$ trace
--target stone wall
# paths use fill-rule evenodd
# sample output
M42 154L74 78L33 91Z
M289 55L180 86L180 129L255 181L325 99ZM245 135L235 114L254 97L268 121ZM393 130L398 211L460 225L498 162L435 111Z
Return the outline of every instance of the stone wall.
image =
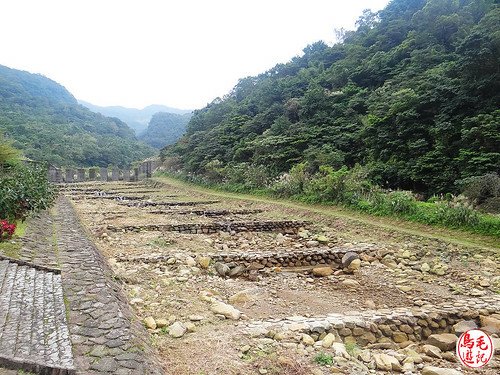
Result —
M300 221L254 221L250 222L224 222L204 224L199 223L177 224L153 224L137 226L127 226L117 227L110 225L106 229L115 232L125 232L132 231L137 232L145 230L150 231L172 231L181 233L200 234L207 234L216 233L220 231L231 232L243 232L248 231L255 232L259 231L272 232L293 232L311 223Z
M239 252L210 254L209 256L216 262L233 263L240 264L252 268L287 267L315 266L318 265L330 265L336 268L342 266L342 257L348 252L365 253L369 250L362 248L326 248L302 249L298 250L294 249L283 251L278 251L258 252L252 253L247 252L243 253Z
M481 316L487 316L500 312L500 296L487 296L453 303L445 303L437 305L426 305L421 307L374 310L367 310L360 312L352 312L345 314L329 314L323 318L289 317L291 318L265 321L254 321L246 324L245 332L251 336L269 337L279 341L290 342L300 342L303 334L309 335L316 341L320 341L329 333L334 334L338 341L355 343L361 347L380 348L396 343L397 344L409 341L417 342L427 339L431 334L448 333L454 333L454 324L466 320L473 320L479 327Z

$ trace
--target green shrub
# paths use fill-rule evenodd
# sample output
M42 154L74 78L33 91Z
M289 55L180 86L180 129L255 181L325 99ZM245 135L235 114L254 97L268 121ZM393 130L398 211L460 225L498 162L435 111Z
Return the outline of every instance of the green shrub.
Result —
M437 223L444 224L448 226L455 227L465 226L472 227L476 226L480 221L478 212L476 211L470 206L463 202L439 202L435 203L436 209L436 219Z
M318 364L323 366L332 365L333 363L333 359L332 355L321 352L322 353L318 353L314 358L314 362Z
M484 175L472 177L464 180L459 183L462 185L462 190L463 194L467 197L476 205L480 205L489 199L494 198L500 197L500 176L495 173L489 173Z
M18 163L6 166L0 171L0 218L10 220L24 220L30 213L40 211L49 207L53 202L55 198L56 192L54 185L50 184L47 179L46 170L45 166L41 165L25 165L21 163Z

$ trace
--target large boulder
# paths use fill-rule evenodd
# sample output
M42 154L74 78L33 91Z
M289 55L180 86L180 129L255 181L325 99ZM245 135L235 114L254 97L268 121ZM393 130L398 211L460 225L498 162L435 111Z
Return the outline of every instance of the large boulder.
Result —
M460 335L465 332L469 330L477 329L478 327L475 321L471 320L463 320L453 325L454 331L457 335Z
M241 275L246 271L246 267L243 265L238 265L228 271L228 276L231 277L236 277Z
M359 255L355 252L354 252L348 251L350 252L346 252L341 261L342 261L342 265L345 269L346 268L350 265L353 260L358 259L359 259Z
M447 333L444 333L440 334L433 334L429 336L427 340L428 344L433 345L437 347L443 351L455 350L457 340L458 340L457 336L454 334Z
M498 319L492 316L480 316L480 319L481 329L490 334L500 334L500 319Z

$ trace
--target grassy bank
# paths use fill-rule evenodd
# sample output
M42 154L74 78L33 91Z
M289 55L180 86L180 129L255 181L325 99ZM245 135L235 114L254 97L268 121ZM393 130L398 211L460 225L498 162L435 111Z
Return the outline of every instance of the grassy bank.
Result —
M491 252L499 253L500 245L500 236L486 235L480 232L474 232L460 228L447 227L437 224L432 225L410 220L400 216L375 214L362 211L344 206L310 202L305 202L297 198L291 199L272 197L269 193L262 189L249 192L242 192L240 188L233 189L227 186L210 185L190 182L173 176L162 174L155 177L158 181L163 181L171 185L187 188L202 193L232 199L243 199L277 204L331 216L353 220L372 225L391 231L397 231L415 235L438 239L451 243L479 248ZM423 206L425 210L429 210L432 205L424 202ZM489 215L485 215L489 220Z

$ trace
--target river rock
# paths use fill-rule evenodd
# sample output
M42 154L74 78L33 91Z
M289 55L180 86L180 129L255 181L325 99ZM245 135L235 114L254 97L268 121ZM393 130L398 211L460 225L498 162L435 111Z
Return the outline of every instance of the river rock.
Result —
M211 258L206 256L201 256L197 258L197 261L199 265L202 269L208 269L209 266L211 262Z
M422 263L421 267L420 268L421 272L427 273L428 272L432 269L431 268L428 263Z
M447 333L443 333L441 334L433 334L429 336L427 340L428 344L433 345L437 347L443 351L454 350L458 339L456 335L454 334Z
M330 348L332 345L336 340L336 336L332 333L328 333L323 339L322 342L322 346L325 348Z
M359 255L355 252L354 252L348 251L350 252L346 252L341 261L342 261L342 265L345 269L346 268L350 265L353 260L358 259L359 259Z
M430 357L441 359L442 357L442 353L441 349L433 345L427 344L422 346L422 352Z
M421 375L460 375L463 373L454 369L444 368L443 368L432 366L427 366L422 369Z
M313 268L312 272L314 276L319 277L324 277L329 276L333 274L333 270L331 267L327 266L323 267L319 267Z
M183 323L177 321L170 326L169 327L169 334L171 337L178 338L182 337L185 333L186 333L187 329Z
M230 268L225 264L220 262L216 262L214 265L214 267L216 271L220 276L224 277L230 272Z
M307 334L303 334L301 340L303 344L307 346L311 346L314 345L315 341L311 336Z
M457 335L459 335L469 330L475 329L479 328L478 327L475 321L471 320L463 320L453 325L454 330Z
M319 243L324 244L326 244L330 241L329 240L326 236L322 235L320 235L316 237L316 239Z
M156 328L162 328L168 325L168 321L167 319L159 318L161 319L156 319Z
M241 312L232 306L220 301L216 301L211 304L210 309L210 310L216 314L218 314L222 315L227 318L234 320L238 320L241 316Z
M498 319L492 316L485 316L481 315L480 318L481 329L485 331L490 334L499 334L500 332L500 319Z
M248 302L254 301L258 299L258 295L255 290L251 289L248 289L241 291L229 297L229 302L233 304L242 304Z
M246 271L246 267L243 265L238 265L229 270L228 276L231 277L235 277L239 276L245 272Z
M383 353L374 353L373 356L375 360L376 368L383 371L391 371L401 367L401 366L398 360L394 357L390 355Z
M361 260L359 259L355 259L354 258L347 268L349 272L354 272L359 270L361 266Z
M346 279L342 281L342 285L347 287L352 288L359 287L360 285L358 281L351 279Z
M157 327L155 319L153 317L149 316L144 319L144 323L147 328L150 329L156 329Z

